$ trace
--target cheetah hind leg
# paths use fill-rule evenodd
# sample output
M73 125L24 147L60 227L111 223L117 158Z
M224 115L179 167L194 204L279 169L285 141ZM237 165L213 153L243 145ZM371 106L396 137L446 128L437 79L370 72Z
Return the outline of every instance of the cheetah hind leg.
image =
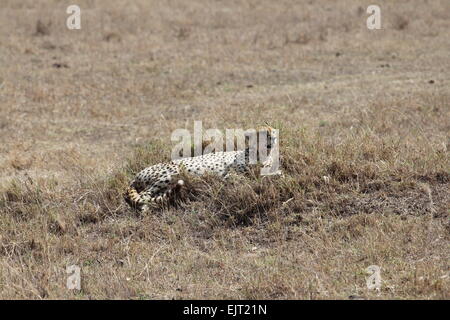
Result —
M175 197L180 194L181 189L184 187L185 183L185 181L181 179L178 179L176 183L172 184L164 194L165 198L168 200L174 200Z
M142 198L140 210L143 211L149 211L151 208L158 207L165 204L173 198L174 193L178 192L184 185L184 180L179 179L176 183L171 185L164 191L155 192L154 190L147 190L141 193L141 200Z

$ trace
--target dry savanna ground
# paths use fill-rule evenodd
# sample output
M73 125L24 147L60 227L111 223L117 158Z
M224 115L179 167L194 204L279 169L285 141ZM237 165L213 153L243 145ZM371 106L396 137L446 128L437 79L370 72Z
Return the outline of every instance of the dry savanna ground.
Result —
M180 299L195 298L280 299L449 299L450 105L450 4L448 0L412 1L381 1L382 30L366 29L367 7L374 1L259 1L188 1L2 0L0 10L0 297L8 299ZM203 128L254 128L266 121L280 130L282 176L264 177L252 174L223 183L211 176L191 182L195 190L175 204L141 215L126 207L121 194L134 174L147 165L170 158L172 130L179 128L192 129L194 120L203 120ZM76 2L81 8L81 30L66 29L66 7ZM81 266L82 290L66 289L66 266ZM367 266L381 266L381 291L366 288Z

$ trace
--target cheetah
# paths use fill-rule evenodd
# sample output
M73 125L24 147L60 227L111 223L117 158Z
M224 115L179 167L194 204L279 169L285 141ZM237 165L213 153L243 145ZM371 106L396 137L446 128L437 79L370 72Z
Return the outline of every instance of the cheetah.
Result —
M244 150L235 151L217 152L191 157L178 159L165 163L160 163L147 167L138 173L127 189L124 195L125 201L133 208L143 211L149 208L149 206L161 204L169 200L174 191L184 186L185 182L181 179L177 180L177 177L183 172L189 175L194 175L199 176L209 173L215 174L225 180L231 173L236 174L242 174L247 173L253 163L250 159L250 149L248 145ZM259 131L267 133L267 148L268 156L262 166L267 166L271 165L271 161L272 146L277 144L276 130L268 126ZM258 163L262 160L257 157ZM255 153L259 156L259 151Z

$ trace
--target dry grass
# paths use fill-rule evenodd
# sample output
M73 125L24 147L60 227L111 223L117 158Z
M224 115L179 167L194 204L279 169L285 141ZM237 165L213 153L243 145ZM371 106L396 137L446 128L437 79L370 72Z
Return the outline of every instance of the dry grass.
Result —
M0 16L0 211L0 297L8 299L102 298L165 299L205 298L290 299L346 299L352 296L377 299L449 299L450 105L449 51L450 5L447 0L438 0L425 4L409 1L381 4L383 29L374 32L365 28L367 1L212 1L108 1L77 1L82 9L82 31L69 31L65 27L67 1L15 1L4 1ZM150 164L170 158L170 133L177 128L192 128L194 120L202 120L205 128L254 128L266 120L280 129L282 177L239 176L224 184L213 177L191 180L192 189L172 205L141 216L126 206L121 195L134 173ZM66 290L66 266L74 264L82 267L82 291ZM365 269L373 264L381 266L382 287L380 292L367 290Z

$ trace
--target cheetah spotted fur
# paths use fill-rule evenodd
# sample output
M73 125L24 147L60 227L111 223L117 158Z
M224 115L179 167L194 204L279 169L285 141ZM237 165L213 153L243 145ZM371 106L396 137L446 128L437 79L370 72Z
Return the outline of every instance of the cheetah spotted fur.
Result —
M168 199L176 188L180 188L184 185L184 181L176 178L183 172L198 176L204 175L206 173L212 173L226 179L231 172L238 174L244 173L248 171L251 165L249 162L249 150L247 147L245 150L213 153L192 157L173 160L167 163L159 163L146 168L138 173L125 192L125 200L131 207L144 210L150 205L162 203ZM264 130L268 133L267 146L270 151L273 138L273 129L269 127Z

